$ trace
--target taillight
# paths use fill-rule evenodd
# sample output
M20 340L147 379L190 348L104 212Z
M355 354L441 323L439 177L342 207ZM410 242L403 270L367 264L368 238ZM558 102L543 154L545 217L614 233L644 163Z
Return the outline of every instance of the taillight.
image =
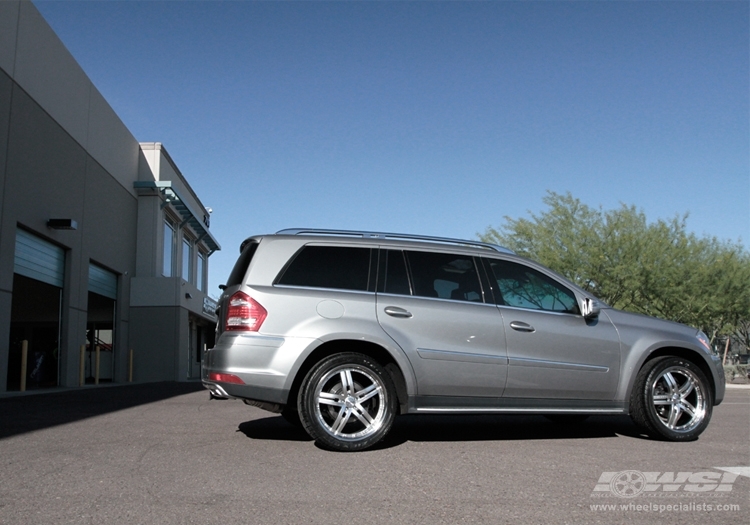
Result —
M225 325L225 330L230 331L258 331L267 316L267 311L259 303L243 292L237 292L228 300Z
M245 384L242 379L235 375L222 373L210 372L209 375L209 380L212 381L229 383L236 384Z

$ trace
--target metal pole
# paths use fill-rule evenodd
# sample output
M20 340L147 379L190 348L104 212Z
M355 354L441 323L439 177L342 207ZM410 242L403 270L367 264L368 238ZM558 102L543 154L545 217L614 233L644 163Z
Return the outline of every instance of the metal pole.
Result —
M85 386L85 358L86 344L80 346L79 369L79 386Z
M28 357L28 340L22 340L21 359L21 365L20 388L21 393L26 391L26 380Z

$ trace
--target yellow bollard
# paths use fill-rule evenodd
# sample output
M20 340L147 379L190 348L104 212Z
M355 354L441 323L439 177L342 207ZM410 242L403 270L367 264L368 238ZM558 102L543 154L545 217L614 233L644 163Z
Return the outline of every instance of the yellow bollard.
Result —
M100 360L100 346L96 344L95 351L95 380L94 384L97 385L99 384Z
M129 349L129 361L128 378L128 382L132 383L133 381L133 364L134 354L133 349Z
M23 339L22 343L21 358L21 362L20 391L25 393L26 389L26 380L28 357L28 341Z
M80 349L79 366L79 386L85 386L85 355L86 345L81 345Z

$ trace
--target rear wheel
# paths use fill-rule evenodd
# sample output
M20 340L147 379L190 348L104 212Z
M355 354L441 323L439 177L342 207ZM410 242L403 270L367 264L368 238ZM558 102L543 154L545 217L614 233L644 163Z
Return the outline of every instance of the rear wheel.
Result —
M638 374L631 399L631 416L635 423L652 436L672 441L688 441L696 439L706 428L711 418L713 402L709 383L704 373L692 362L682 358L667 356L654 359L646 364Z
M366 355L355 353L343 353L326 358L311 369L302 384L298 400L298 410L301 422L306 430L320 445L334 450L347 451L363 450L376 444L390 431L396 413L397 401L394 387L388 374L380 365Z

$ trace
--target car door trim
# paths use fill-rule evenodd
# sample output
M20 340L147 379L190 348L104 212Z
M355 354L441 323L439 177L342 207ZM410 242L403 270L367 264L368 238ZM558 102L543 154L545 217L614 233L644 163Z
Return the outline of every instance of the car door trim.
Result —
M545 368L573 370L577 370L606 373L610 371L609 367L595 365L575 363L552 361L514 357L509 357L508 360L510 366L519 366L526 367Z
M428 360L434 360L460 362L477 363L495 365L508 365L508 359L504 356L498 356L483 354L476 354L439 350L417 348L417 352L420 358Z

